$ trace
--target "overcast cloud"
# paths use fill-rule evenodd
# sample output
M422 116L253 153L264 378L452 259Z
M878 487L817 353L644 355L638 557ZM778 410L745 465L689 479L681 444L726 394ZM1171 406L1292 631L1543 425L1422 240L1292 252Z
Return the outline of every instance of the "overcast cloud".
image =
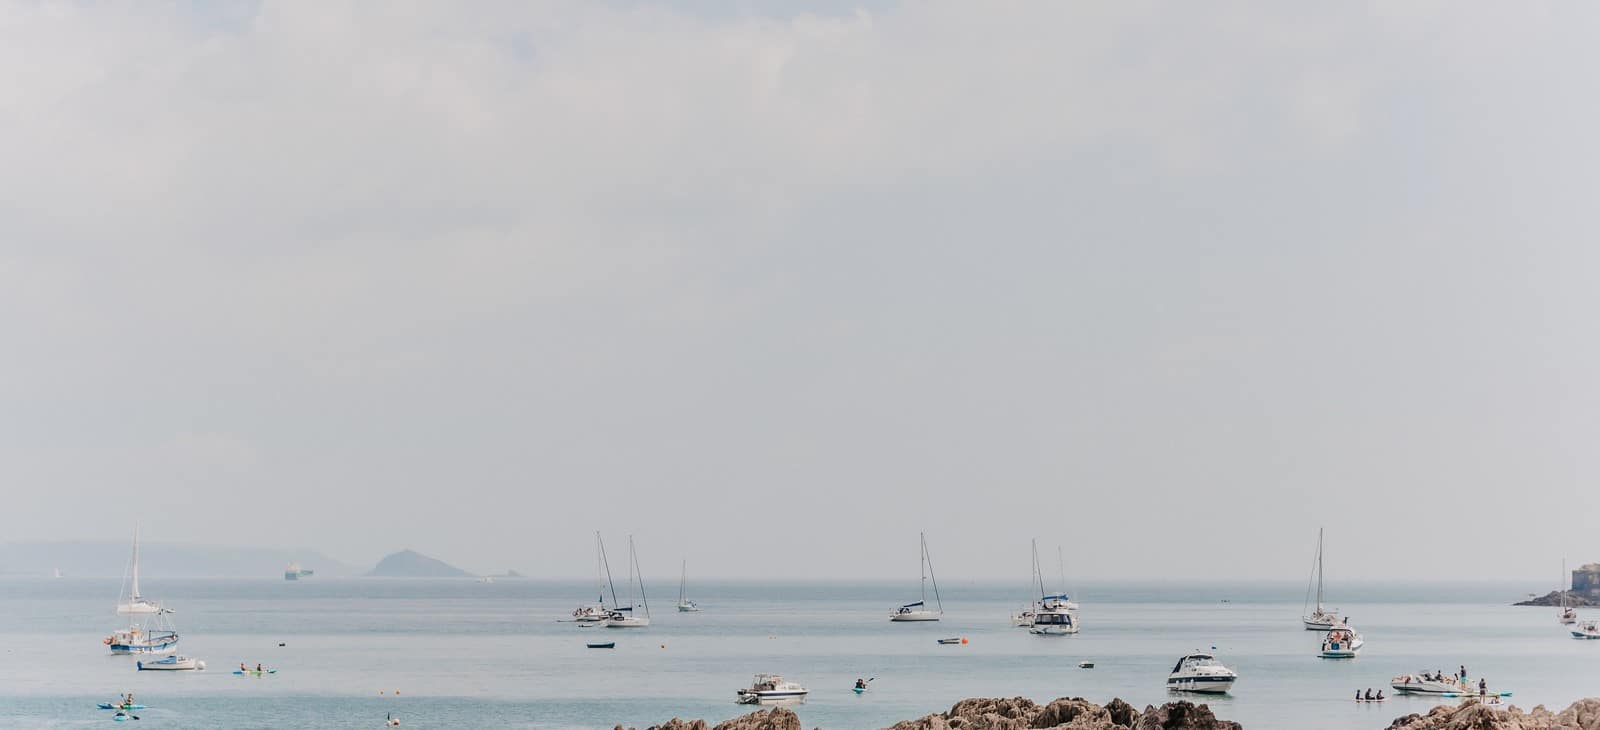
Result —
M6 539L107 538L140 515L149 540L314 547L356 564L408 546L476 570L512 567L546 577L589 574L592 530L638 535L646 571L724 576L915 578L916 531L926 529L941 576L1026 579L1028 538L1067 545L1072 576L1303 578L1319 525L1329 529L1329 578L1554 578L1560 558L1600 560L1591 505L1600 473L1600 287L1594 199L1600 159L1595 6L1470 3L836 3L789 15L764 4L267 2L230 4L0 3L0 466ZM1424 574L1408 556L1450 550ZM1227 557L1181 566L1176 557L1201 550Z

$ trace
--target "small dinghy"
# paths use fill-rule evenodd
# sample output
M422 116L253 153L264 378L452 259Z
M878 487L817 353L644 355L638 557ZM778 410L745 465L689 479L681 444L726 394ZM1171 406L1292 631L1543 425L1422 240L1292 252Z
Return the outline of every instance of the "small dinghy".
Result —
M136 662L136 670L147 671L159 670L178 671L205 670L205 662L196 658L179 655L175 655L157 660Z
M959 637L954 637L952 638L942 638L937 640L937 643L941 645L957 645L966 643L966 639Z
M1575 628L1570 630L1572 637L1576 639L1593 640L1600 640L1600 621L1589 620L1579 623Z
M1094 662L1090 661L1081 661L1078 665L1079 668L1086 669L1093 669L1095 666Z
M615 642L590 642L585 644L588 649L615 649Z

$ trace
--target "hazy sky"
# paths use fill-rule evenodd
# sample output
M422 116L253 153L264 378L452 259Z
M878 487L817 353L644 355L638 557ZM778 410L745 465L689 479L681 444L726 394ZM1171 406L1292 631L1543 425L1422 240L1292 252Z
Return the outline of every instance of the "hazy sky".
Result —
M405 546L478 570L512 567L544 576L588 576L595 528L618 550L636 532L645 570L669 578L685 554L695 576L916 578L917 531L925 528L941 577L1027 579L1027 539L1068 545L1068 574L1084 577L1304 578L1319 525L1329 529L1329 578L1556 578L1560 558L1600 560L1594 501L1600 488L1600 238L1595 235L1600 7L1578 3L826 3L792 16L763 3L486 3L7 3L0 6L0 540L121 537L137 515L149 540L314 547L358 565Z

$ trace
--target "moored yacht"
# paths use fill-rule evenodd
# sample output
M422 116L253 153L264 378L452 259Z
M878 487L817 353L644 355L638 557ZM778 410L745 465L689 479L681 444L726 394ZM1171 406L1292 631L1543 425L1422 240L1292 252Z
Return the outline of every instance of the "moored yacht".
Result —
M1036 539L1033 543L1034 572L1040 596L1034 605L1028 626L1030 633L1038 635L1066 635L1078 633L1080 626L1076 611L1078 607L1065 593L1046 595L1037 553ZM1058 548L1058 562L1062 571L1061 581L1065 585L1064 568L1064 560Z
M1166 687L1170 691L1206 693L1225 693L1229 691L1238 677L1237 673L1223 665L1212 654L1196 652L1180 658L1167 679Z
M924 533L919 533L921 548L921 575L922 599L901 606L890 615L890 620L896 622L909 622L938 621L942 616L942 602L939 597L936 579L934 575ZM930 609L925 602L928 582L932 580L937 609Z
M113 654L129 655L134 654L168 654L176 651L178 640L178 634L165 626L163 622L157 622L158 626L147 628L136 623L128 628L114 631L103 640ZM158 619L166 614L154 614Z
M809 694L806 688L795 682L786 681L782 676L774 674L759 674L754 677L751 687L737 690L737 703L742 704L767 704L801 702Z
M1476 692L1476 687L1470 686L1453 675L1447 676L1437 672L1433 673L1424 672L1397 676L1391 680L1391 687L1399 693L1410 694L1432 694L1437 695Z
M584 623L598 622L606 619L612 611L605 602L605 591L610 583L608 562L606 558L602 538L598 530L596 532L597 601L593 604L583 604L574 609L568 618L557 620ZM614 588L612 585L612 604L616 603Z
M1335 628L1340 622L1337 609L1324 607L1323 564L1323 533L1320 528L1313 571L1313 577L1315 584L1315 608L1303 615L1302 619L1305 630L1329 631ZM1310 600L1310 591L1308 586L1307 605Z
M1578 615L1576 609L1567 603L1567 592L1565 583L1567 579L1567 573L1564 558L1562 564L1562 581L1558 583L1557 589L1560 601L1558 615L1558 622L1563 625L1571 625L1577 622Z
M1354 628L1345 624L1339 624L1329 631L1322 642L1319 656L1323 658L1355 658L1364 646L1364 641L1360 634L1356 632Z
M620 606L609 613L600 624L607 628L641 628L650 625L648 601L644 594L642 579L642 571L639 571L636 550L631 534L629 540L629 590L630 602L628 606ZM637 585L644 615L639 615L635 610L632 599L635 585Z
M1058 635L1077 634L1080 628L1076 611L1077 605L1071 602L1066 595L1043 596L1035 609L1032 623L1029 628L1030 633L1041 635Z
M686 613L699 612L703 609L694 601L687 598L686 581L686 559L682 567L682 571L680 579L680 595L677 607L677 611Z
M1600 639L1600 621L1591 620L1578 623L1571 631L1572 638L1581 639Z
M131 562L131 588L125 601L119 601L117 608L117 614L154 614L170 612L158 603L147 599L141 595L140 584L139 530L136 525L134 535Z

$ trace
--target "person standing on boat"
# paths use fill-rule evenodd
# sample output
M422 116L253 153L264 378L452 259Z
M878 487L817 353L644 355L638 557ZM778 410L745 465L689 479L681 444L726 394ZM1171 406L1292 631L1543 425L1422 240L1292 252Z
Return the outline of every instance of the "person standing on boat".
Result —
M1481 696L1487 694L1487 688L1486 679L1480 677L1479 686L1479 695Z

